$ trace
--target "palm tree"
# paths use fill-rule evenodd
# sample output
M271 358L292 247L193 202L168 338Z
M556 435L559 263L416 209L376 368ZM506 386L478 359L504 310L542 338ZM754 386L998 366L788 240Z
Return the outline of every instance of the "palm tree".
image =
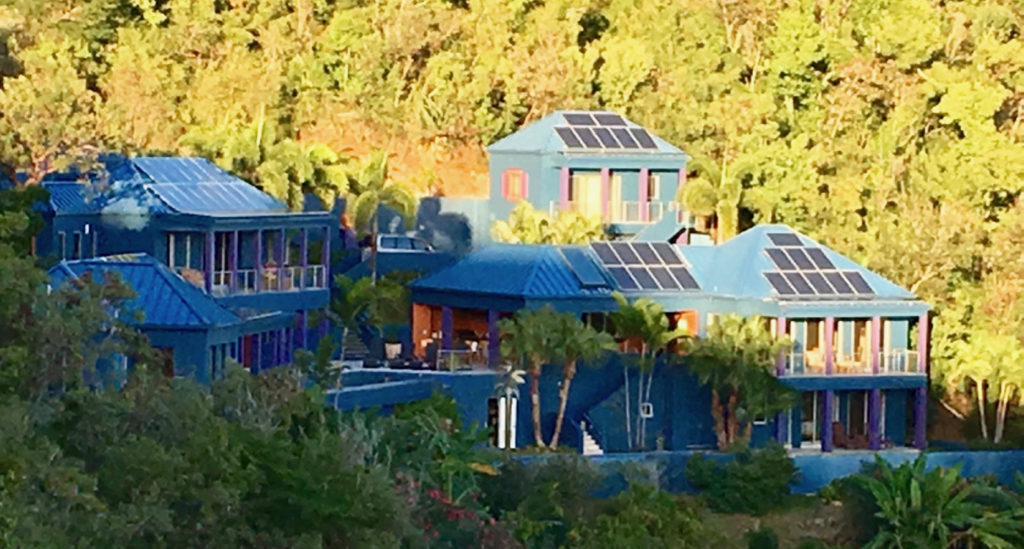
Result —
M563 424L571 384L577 370L578 361L588 362L596 359L605 352L615 350L616 346L613 338L608 334L599 331L590 326L585 324L577 316L567 313L561 313L559 317L559 321L554 336L553 347L563 363L563 377L559 393L560 402L554 432L550 446L553 449L557 449Z
M516 363L526 362L530 381L531 410L535 443L538 448L545 448L541 428L541 410L539 392L539 382L543 365L549 361L552 354L552 335L557 322L557 313L548 305L542 309L534 311L524 309L517 312L514 317L499 321L499 327L502 333L501 353Z
M731 162L724 160L719 164L707 157L697 157L690 160L689 167L698 173L699 178L689 182L678 190L677 200L687 211L705 220L714 214L717 219L716 242L722 242L738 234L739 207L742 197L742 180L753 171L754 163L742 160Z
M496 397L505 399L505 434L506 448L512 448L512 442L511 419L515 411L513 404L513 397L518 399L519 393L519 386L524 383L524 371L515 367L512 363L502 366L495 389L495 395Z
M767 330L761 317L744 318L737 315L726 315L710 327L706 337L688 341L687 356L690 368L702 383L710 386L712 393L711 412L715 422L719 448L724 450L737 441L749 438L754 415L768 415L791 408L796 400L793 392L781 383L772 371L779 353L791 344L786 340L773 338Z
M345 342L350 331L358 330L361 324L368 324L377 328L388 318L394 303L403 302L405 290L405 286L389 281L375 286L370 279L362 278L354 281L345 275L335 275L335 283L337 290L332 298L328 315L342 330L340 345L341 355L343 359Z
M623 341L627 351L630 342L640 343L635 363L639 371L637 394L637 425L635 445L641 447L646 439L646 419L640 412L644 402L649 402L653 381L655 364L672 342L676 341L687 335L686 330L681 329L671 330L665 312L661 306L648 299L643 298L631 303L620 293L612 294L620 309L611 315L618 337ZM626 379L627 437L631 431L629 425L629 393L627 364L624 360L624 374Z
M359 167L348 172L348 192L346 209L351 212L356 231L364 235L369 235L371 240L371 283L376 285L377 275L377 252L379 228L379 211L381 207L388 207L397 211L403 218L408 229L414 223L417 207L417 199L409 188L396 182L389 177L389 166L387 153L376 149Z

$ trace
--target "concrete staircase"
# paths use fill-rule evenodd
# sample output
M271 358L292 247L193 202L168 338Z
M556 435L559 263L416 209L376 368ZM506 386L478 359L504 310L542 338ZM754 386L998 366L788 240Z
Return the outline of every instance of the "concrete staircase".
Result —
M580 425L583 437L583 446L582 451L583 455L602 455L604 454L603 450L594 438L590 434L584 421Z

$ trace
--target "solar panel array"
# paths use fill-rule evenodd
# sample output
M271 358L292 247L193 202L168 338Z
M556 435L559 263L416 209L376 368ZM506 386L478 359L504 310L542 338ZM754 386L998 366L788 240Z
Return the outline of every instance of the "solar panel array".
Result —
M762 273L778 295L786 297L871 296L875 292L859 272L839 270L820 247L806 246L795 233L768 233L768 238L776 247L765 248L765 252L777 270Z
M568 113L563 116L568 126L555 127L555 132L567 147L575 149L628 151L633 150L657 150L657 145L651 135L643 128L628 126L626 121L621 116L610 113Z
M216 182L194 185L186 185L171 183L151 183L146 186L159 196L168 206L181 213L222 213L274 212L287 210L285 205L240 179L230 183Z
M237 181L237 178L221 169L208 160L200 158L162 157L138 157L133 160L134 164L140 169L154 182L175 184L192 183L227 182Z
M580 283L582 287L590 287L590 288L607 286L606 280L596 265L590 259L582 249L574 248L562 248L561 252L563 256L569 264L574 274Z
M700 287L689 271L682 257L672 245L662 242L651 243L641 242L602 242L590 244L593 250L614 280L619 289L625 291L676 290L699 290Z

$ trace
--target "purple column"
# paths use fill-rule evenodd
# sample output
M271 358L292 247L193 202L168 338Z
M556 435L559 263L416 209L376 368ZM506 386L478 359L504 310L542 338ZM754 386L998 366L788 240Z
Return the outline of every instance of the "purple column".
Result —
M254 258L255 274L254 288L257 293L261 291L262 287L263 261L263 230L258 230L255 234L255 254Z
M560 171L560 211L568 211L569 209L570 194L569 190L570 182L570 171L568 167L562 167Z
M213 231L207 231L205 236L204 255L204 272L205 288L208 294L212 291L214 270L214 235Z
M602 218L606 221L609 219L609 208L610 186L610 168L602 168L600 173L601 195Z
M835 355L834 350L834 333L835 321L834 317L825 317L824 336L825 342L824 340L825 365L826 375L832 375L834 372Z
M452 350L453 330L453 312L451 308L443 305L441 312L442 313L441 326L441 350Z
M871 359L872 373L877 375L880 371L881 365L880 349L881 341L881 331L882 321L879 315L871 318L871 332L870 336L871 352Z
M649 222L649 209L648 205L649 199L648 193L649 185L649 172L648 168L641 168L639 174L638 182L639 210L640 222Z
M286 364L290 362L288 330L286 327L279 330L279 337L280 359L278 363L280 365Z
M323 250L322 254L323 272L323 277L322 284L316 287L330 287L330 263L331 249L330 244L331 240L330 229L330 225L324 228Z
M300 288L306 288L306 275L308 264L308 232L307 228L302 228L301 231L300 258L300 263L302 275L300 278Z
M233 294L238 290L237 277L239 254L239 231L233 231L231 234L231 249L229 270L230 268L229 289L230 293Z
M499 316L498 311L492 310L488 310L487 323L488 321L488 366L493 368L497 367L500 360L500 337L498 325Z
M278 290L284 290L285 286L284 282L286 273L285 266L285 262L287 257L286 250L286 231L283 227L279 232L277 251L276 255L277 271L277 280Z
M881 404L881 389L873 389L869 392L868 409L869 450L877 450L881 448L880 418Z
M918 320L917 369L917 373L928 374L927 363L929 351L929 318L927 312L920 315Z
M786 440L786 414L780 411L776 417L776 440L781 444L785 444ZM780 350L776 360L776 372L777 376L781 377L785 374L786 362L785 349ZM776 320L776 334L779 339L783 339L786 334L786 329L787 323L785 317L778 317Z
M305 310L301 310L297 312L295 335L295 347L298 349L306 349L306 316L307 314Z
M832 422L834 403L834 391L828 390L824 392L824 401L821 428L821 444L822 452L831 452L833 449L833 426Z
M927 393L927 386L923 386L915 390L914 423L914 446L920 450L924 450L927 445L926 435L928 398Z

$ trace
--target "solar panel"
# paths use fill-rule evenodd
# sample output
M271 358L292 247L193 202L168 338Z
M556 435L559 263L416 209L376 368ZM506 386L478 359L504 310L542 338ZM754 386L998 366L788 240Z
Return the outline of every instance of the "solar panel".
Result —
M853 288L856 293L861 294L874 294L873 290L860 273L853 271L847 271L843 273L843 275Z
M621 261L612 249L611 245L607 243L600 242L590 245L604 265L616 265L621 264Z
M575 128L575 132L583 143L585 148L594 148L599 149L603 148L598 140L595 136L590 128L580 127Z
M812 262L820 269L834 269L835 267L833 263L829 260L824 251L819 248L808 248L806 251Z
M656 290L661 289L659 285L648 271L646 267L629 267L629 272L637 282L642 289L649 290Z
M573 126L592 126L596 124L592 116L586 113L570 113L563 115L567 123Z
M621 259L623 264L630 265L634 265L641 264L641 260L628 242L613 242L611 245L615 252Z
M599 125L606 126L625 126L625 120L619 115L608 113L600 113L593 116Z
M801 270L813 270L815 267L807 255L802 249L791 248L786 250L787 253L794 264Z
M622 148L621 147L614 137L609 129L601 127L593 129L593 132L598 139L605 148L614 149Z
M850 294L855 293L843 275L837 271L831 271L823 273L824 275L831 285L835 288L837 293L842 294Z
M627 128L617 128L617 127L610 130L618 140L622 147L628 149L635 149L640 148L640 146L633 137Z
M647 131L641 128L631 128L630 131L635 140L636 140L642 149L657 149L657 146L653 139Z
M777 246L803 246L802 242L796 234L790 233L770 233L766 236Z
M583 144L571 128L564 127L555 128L557 136L558 135L565 145L571 148L582 148Z
M807 280L819 295L826 295L835 294L835 290L830 286L823 275L818 272L808 272L803 274Z
M787 282L785 277L778 273L768 272L764 274L775 291L781 295L792 295L796 293L792 286Z
M615 280L618 287L623 290L634 290L638 289L637 283L630 275L624 267L612 267L608 269L614 280Z
M643 263L647 265L658 265L662 264L662 260L655 252L649 244L645 243L634 243L633 248Z
M778 269L785 270L794 270L795 266L782 249L776 248L767 248L766 252Z
M782 274L798 295L816 295L813 289L801 273L797 272L786 272Z
M679 289L680 285L669 272L667 268L663 267L659 267L651 266L649 270L654 279L658 282L662 289Z
M676 249L670 244L663 242L656 242L651 245L663 262L668 265L682 265L683 263Z
M583 250L576 248L563 248L561 251L564 257L569 264L571 269L583 287L598 287L607 285L605 280L597 266L593 263Z
M699 285L686 268L681 266L670 267L670 271L677 280L683 289L692 290L699 289Z

